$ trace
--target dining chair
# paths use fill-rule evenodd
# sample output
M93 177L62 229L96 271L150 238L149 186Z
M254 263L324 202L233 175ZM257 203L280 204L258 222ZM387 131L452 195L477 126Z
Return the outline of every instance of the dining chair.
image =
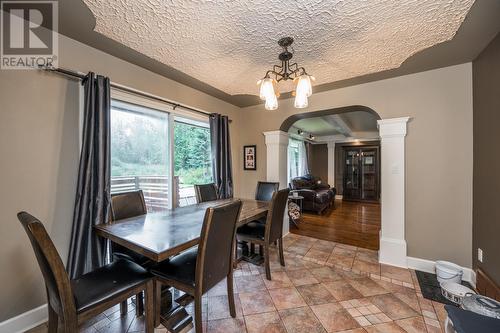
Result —
M268 182L258 181L257 186L255 198L255 200L264 201L271 201L273 193L279 189L279 182Z
M17 215L29 238L45 282L48 304L48 333L57 333L60 320L62 332L69 333L78 332L78 325L111 307L122 302L132 296L144 291L146 295L146 323L145 331L153 333L154 329L154 312L153 308L154 284L151 274L140 266L128 260L120 259L86 274L74 280L70 280L60 257L49 235L41 222L31 215L25 212L21 212Z
M137 190L133 191L111 194L111 221L115 221L134 217L147 214L147 209L142 190ZM118 244L112 242L111 247L113 258L117 259L121 258L131 260L142 266L148 266L151 262L148 258Z
M158 303L161 295L161 284L169 285L194 297L195 317L195 333L202 333L202 295L227 277L227 289L230 313L232 317L236 316L234 299L233 282L233 252L236 225L241 209L242 204L240 200L236 200L227 204L208 208L206 211L200 236L199 245L176 256L169 261L160 263L150 270L156 277L155 291ZM156 313L156 319L160 314Z
M258 181L255 196L255 200L262 201L271 201L274 192L279 190L279 182L270 182ZM252 256L255 252L255 247L252 242L250 245L250 253ZM262 223L266 223L266 217L262 217L255 221ZM248 249L247 242L243 241L242 240L241 245L244 249ZM262 256L263 252L262 246L260 246L260 253Z
M284 215L290 189L286 188L273 193L265 224L257 222L251 222L242 226L237 229L237 240L257 244L263 247L264 261L267 280L271 280L269 250L271 244L277 241L279 250L279 258L281 266L285 266L283 251L283 245L282 234Z
M142 189L132 191L111 194L111 221L115 221L134 217L147 214L147 209ZM138 253L111 241L111 251L113 260L126 259L134 262L147 269L152 263L150 259ZM144 304L143 299L143 294L139 293L135 298L136 308L136 315L140 317L143 313ZM127 313L127 301L125 301L121 304L122 312Z
M210 201L218 200L218 196L217 189L216 185L213 183L209 183L211 184L206 184L194 185L197 203L200 203Z

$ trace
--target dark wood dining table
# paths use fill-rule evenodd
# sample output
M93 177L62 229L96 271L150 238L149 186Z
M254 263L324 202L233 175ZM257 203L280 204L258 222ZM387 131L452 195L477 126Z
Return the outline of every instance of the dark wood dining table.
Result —
M207 208L227 203L236 199L224 199L197 204L166 211L151 213L106 224L101 224L94 227L97 235L101 236L149 258L155 262L160 262L180 253L198 244L205 212ZM170 291L165 290L162 295L161 323L171 332L175 332L179 327L179 320L189 317L183 308L173 300ZM240 226L267 215L269 202L242 199L242 207L238 223ZM184 317L178 315L183 309ZM172 320L175 314L176 319Z

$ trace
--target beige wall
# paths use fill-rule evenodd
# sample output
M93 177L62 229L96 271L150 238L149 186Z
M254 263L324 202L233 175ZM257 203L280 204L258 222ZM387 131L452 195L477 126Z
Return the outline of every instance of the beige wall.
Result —
M0 322L45 303L43 283L31 249L15 215L19 210L27 210L43 220L64 260L67 256L78 161L78 84L58 75L33 71L0 71L0 141L2 185L0 189L0 254ZM409 255L429 259L448 259L466 266L471 266L472 109L471 64L466 64L315 94L310 99L311 107L304 112L357 104L369 106L379 113L382 119L409 115L413 118L409 125L407 141L407 193L406 214ZM217 112L230 115L233 152L233 169L237 196L253 198L257 180L265 180L266 152L262 131L278 129L285 118L297 112L291 100L281 102L278 111L264 111L262 105L240 109L222 101L69 39L62 37L60 41L60 66L85 72L91 70L111 77L113 81L212 112ZM242 171L242 147L246 144L258 144L258 171Z
M16 218L17 211L25 210L42 219L65 262L68 250L79 154L78 150L79 124L79 84L59 75L34 71L0 71L0 173L1 177L0 196L0 234L2 238L0 244L0 322L41 305L45 303L45 293L41 275L28 240ZM90 70L110 76L113 81L211 112L230 114L233 146L237 148L241 146L235 129L239 125L237 108L227 103L69 39L62 36L60 40L60 66L86 72ZM238 188L239 159L235 153L234 162L235 180Z
M474 260L474 268L481 268L496 284L500 286L500 243L498 237L500 233L500 207L498 203L498 190L500 186L500 176L497 172L500 167L500 157L498 153L498 144L500 140L500 132L497 125L500 121L500 96L498 87L500 86L500 33L495 38L473 63L474 115L474 146L473 233L473 243L472 256ZM479 262L477 258L477 248L483 249L483 261Z
M317 177L320 177L324 183L328 183L328 149L327 144L312 144L310 147L310 152L309 165L310 173Z
M252 126L241 127L241 144L258 144L258 171L242 171L241 194L245 197L252 197L256 180L266 179L266 149L262 132L266 131L277 130L285 119L295 113L314 111L352 105L362 105L370 107L378 113L382 119L405 116L413 117L409 123L406 144L406 234L409 256L432 260L441 259L450 260L464 266L471 267L472 190L472 90L471 63L464 64L350 87L313 94L309 102L310 107L304 110L293 109L293 100L281 100L277 111L265 111L262 105L242 109L246 123Z

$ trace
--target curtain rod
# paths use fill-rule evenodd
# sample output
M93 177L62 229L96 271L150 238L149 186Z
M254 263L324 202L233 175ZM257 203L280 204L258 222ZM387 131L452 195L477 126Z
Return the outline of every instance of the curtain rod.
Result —
M178 103L173 102L167 99L151 94L129 87L116 83L110 82L111 87L130 93L138 95L166 103L173 106L174 111L178 106L189 111L204 115L205 116L209 116L212 114L207 112L200 110ZM72 77L81 80L86 77L86 74L79 72L63 68L48 67L44 66L39 66L38 68L45 71L52 72ZM231 120L228 121L231 122Z

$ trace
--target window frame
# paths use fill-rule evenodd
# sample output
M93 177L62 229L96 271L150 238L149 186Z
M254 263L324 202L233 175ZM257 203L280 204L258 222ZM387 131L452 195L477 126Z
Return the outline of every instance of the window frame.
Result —
M168 121L168 157L167 155L168 173L167 171L169 194L167 199L169 211L175 209L174 204L174 198L172 190L174 189L174 176L175 146L174 133L175 121L180 121L177 119L183 119L186 124L209 128L209 115L205 116L201 114L187 110L179 110L171 105L166 103L154 100L150 98L131 93L125 92L115 88L111 88L111 101L115 101L129 104L140 109L142 108L146 111L151 110L165 113ZM80 133L81 135L82 130L81 128Z

